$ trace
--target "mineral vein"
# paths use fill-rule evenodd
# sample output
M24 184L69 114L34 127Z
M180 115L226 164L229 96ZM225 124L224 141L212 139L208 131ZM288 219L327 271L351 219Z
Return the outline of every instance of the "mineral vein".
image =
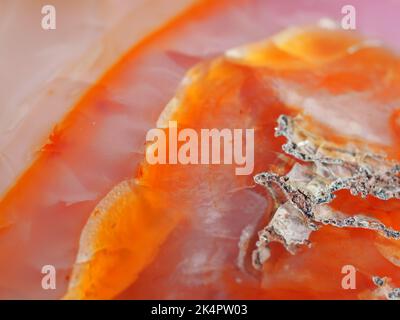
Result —
M384 155L373 153L369 151L361 151L353 146L347 147L339 146L332 142L327 141L305 129L306 120L300 117L293 118L282 114L278 119L278 125L275 131L275 136L283 136L288 140L282 147L284 152L303 162L303 164L296 163L287 175L279 175L272 172L263 172L254 176L254 181L258 184L265 186L272 193L275 200L279 198L276 194L281 193L286 200L281 203L267 226L259 232L259 240L257 244L257 248L253 254L253 265L258 269L270 255L265 253L270 242L275 241L282 243L293 255L299 245L310 244L308 239L311 232L316 230L322 225L331 225L337 227L363 228L375 231L388 238L400 239L400 231L393 230L376 219L362 215L357 215L349 217L333 210L328 205L335 197L335 193L339 190L349 190L353 196L367 197L369 195L384 200L395 198L400 199L400 165L386 159Z
M386 276L382 278L378 276L373 276L372 279L373 283L378 287L374 292L375 296L380 297L380 296L384 296L387 300L400 300L400 288L393 288L390 283L390 278L389 280Z

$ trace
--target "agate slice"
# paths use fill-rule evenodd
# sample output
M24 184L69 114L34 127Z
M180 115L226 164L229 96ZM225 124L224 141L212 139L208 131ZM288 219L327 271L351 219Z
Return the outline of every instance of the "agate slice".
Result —
M268 40L227 51L225 55L197 65L187 73L176 96L169 103L157 122L159 128L167 128L167 121L174 120L183 128L255 128L255 165L257 174L253 180L267 189L256 187L251 176L243 177L234 174L234 166L168 165L150 165L143 162L138 176L117 185L93 212L82 233L79 250L67 298L110 298L120 294L125 298L361 298L369 293L379 299L383 294L375 292L376 277L386 277L395 287L399 280L397 253L400 248L399 219L396 214L399 205L400 183L395 131L391 119L397 114L399 67L399 59L380 46L369 46L367 41L347 32L310 27L286 30ZM341 288L342 268L347 265L355 266L358 274L358 287L354 291ZM362 116L356 115L360 104L366 110ZM383 297L396 298L395 288ZM368 81L378 81L378 86L367 86ZM338 80L345 71L346 83Z
M20 128L11 134L0 154L9 154L0 167L5 173L11 156L16 159L12 174L1 180L0 217L0 298L85 299L399 299L400 295L400 82L400 58L395 52L369 36L341 28L330 20L322 19L319 5L305 19L295 18L290 22L273 18L276 12L285 15L291 6L255 1L181 1L162 14L167 24L155 20L146 27L157 31L145 37L122 37L115 52L109 56L102 50L98 62L81 72L88 81L72 100L62 101L45 126L32 130L30 139L19 149L12 143L33 118L33 107L28 115L21 111ZM254 130L254 162L251 174L237 175L237 164L150 164L147 157L154 149L154 143L146 140L146 132L156 127L169 135L171 121L177 123L177 130L190 129L200 136L203 129ZM57 272L57 290L44 291L40 284L44 265L54 266ZM127 19L105 35L111 41L122 27L132 26L132 19ZM355 270L355 287L349 289L344 282L347 270ZM110 63L131 46L131 50L110 68ZM68 85L56 93L57 98L71 89ZM146 13L147 1L139 4ZM101 78L99 71L109 69Z

